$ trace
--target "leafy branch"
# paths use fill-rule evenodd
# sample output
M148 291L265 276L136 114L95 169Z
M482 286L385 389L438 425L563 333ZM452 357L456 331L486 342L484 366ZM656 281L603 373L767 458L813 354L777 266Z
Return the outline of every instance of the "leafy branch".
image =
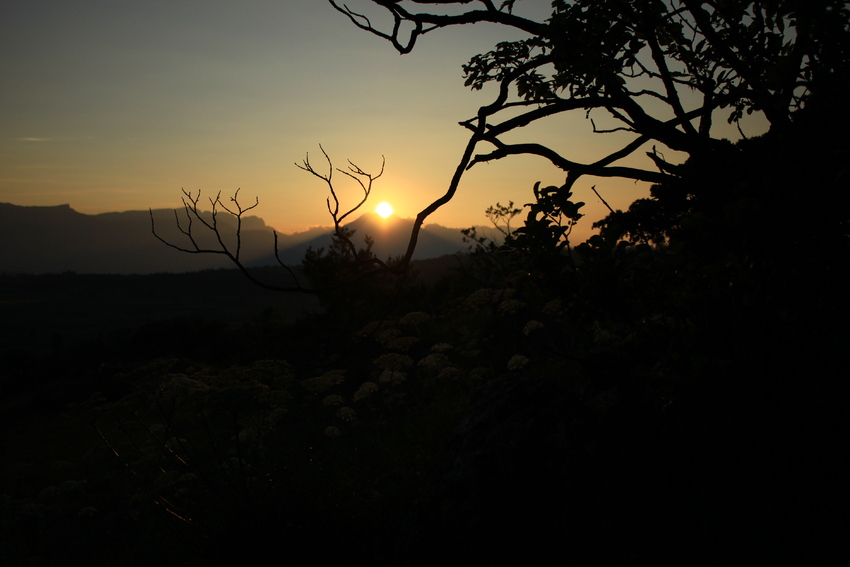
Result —
M728 121L740 127L742 115L762 112L772 127L784 128L794 110L801 109L813 94L817 68L822 78L839 72L840 64L821 64L840 59L840 43L848 32L846 3L828 0L814 8L783 0L774 3L637 0L604 3L593 0L553 0L550 18L539 22L513 14L514 0L498 4L487 0L372 0L372 4L392 17L392 27L385 30L338 0L328 1L361 29L389 41L400 54L410 53L421 35L451 26L488 22L503 25L529 34L524 40L499 42L492 51L474 56L463 67L465 84L477 91L492 82L498 85L496 100L480 109L475 119L460 123L475 132L482 118L488 122L473 138L493 144L494 151L476 154L469 165L519 154L540 155L567 173L568 189L581 176L620 177L655 183L674 180L674 165L660 160L657 150L646 153L656 170L616 165L648 141L692 156L722 150L724 142L711 134L714 113L729 108ZM631 133L634 139L621 149L590 163L581 163L561 154L556 148L533 143L508 145L503 136L542 119L574 110L585 110L594 134ZM590 113L604 111L620 125L599 128ZM523 104L534 105L533 109L518 115L507 110ZM644 97L651 97L663 104L646 106Z

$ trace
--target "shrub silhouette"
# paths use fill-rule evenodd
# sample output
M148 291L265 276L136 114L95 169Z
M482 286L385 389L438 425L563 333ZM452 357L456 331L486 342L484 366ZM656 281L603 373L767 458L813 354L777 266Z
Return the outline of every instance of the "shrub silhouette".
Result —
M462 125L472 133L445 194L418 214L406 257L388 263L354 246L342 220L365 202L375 177L352 165L346 175L359 179L365 198L343 213L329 173L318 173L306 160L301 167L326 183L337 237L329 251L310 251L302 268L313 287L328 287L325 312L309 327L316 357L287 387L293 444L278 443L273 463L301 492L303 530L329 523L355 541L373 526L397 528L398 547L360 546L371 557L397 558L436 536L445 537L463 558L481 562L549 556L556 551L582 561L688 561L697 555L720 559L731 549L748 557L828 559L837 548L842 489L838 405L845 391L839 375L846 338L848 252L847 87L848 10L843 2L707 3L556 1L544 23L513 14L514 1L469 7L466 0L405 3L375 0L376 9L388 11L396 25L386 33L365 16L330 2L360 27L384 38L406 54L422 35L452 25L491 22L522 30L527 36L471 58L464 70L468 86L477 89L494 82L499 94ZM536 186L523 226L510 227L516 208L497 204L486 212L505 231L503 243L481 243L465 259L465 270L429 293L404 295L398 306L379 305L398 288L424 219L454 197L464 171L478 163L519 154L541 155L566 172L564 184ZM590 123L594 133L628 134L626 146L583 164L545 145L507 143L507 135L528 124L573 110L595 120L607 111L612 123ZM651 196L605 217L586 244L568 240L584 204L572 200L576 182L584 176L629 178L653 183ZM770 127L764 135L735 143L715 137L711 124L722 109L734 125L751 113L762 113ZM652 144L643 168L621 162ZM654 98L666 110L655 116L642 97ZM665 157L668 148L687 155L681 163ZM197 214L197 201L188 196L187 215ZM300 282L284 290L305 291ZM480 154L484 141L495 149Z

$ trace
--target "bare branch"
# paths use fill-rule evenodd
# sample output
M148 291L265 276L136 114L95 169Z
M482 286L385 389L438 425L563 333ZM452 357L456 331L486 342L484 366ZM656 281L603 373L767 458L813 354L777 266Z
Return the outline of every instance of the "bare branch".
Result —
M427 217L447 203L454 197L464 173L471 165L472 157L477 143L483 138L483 134L486 124L486 116L482 111L475 130L468 141L463 153L444 195L433 202L419 213L416 217L406 253L398 263L399 269L405 269L412 258L421 228Z
M651 152L646 152L646 154L656 165L661 173L668 173L676 176L681 169L681 167L667 161L662 153L658 151L657 147L654 144Z
M535 143L513 144L506 144L487 138L487 141L497 146L496 150L487 154L476 155L474 159L470 161L469 167L477 163L500 159L512 155L521 155L526 154L537 155L545 158L561 169L575 175L588 175L600 177L621 177L654 183L661 183L670 180L670 176L651 171L628 167L602 166L595 164L584 164L567 159L548 147Z
M665 56L660 45L653 29L645 30L648 43L650 47L651 56L659 72L666 91L666 96L663 100L673 109L675 115L681 119L681 124L686 133L696 135L696 130L689 120L684 120L685 111L682 104Z
M611 133L622 131L634 133L635 132L634 128L622 126L613 128L605 129L599 129L596 125L594 120L590 118L593 133L598 133L602 134Z
M539 34L545 32L546 24L516 16L508 11L497 10L491 1L482 1L484 9L470 11L455 15L419 12L415 13L408 11L398 2L391 0L374 0L374 3L386 9L393 18L392 32L384 32L374 27L367 16L353 11L345 4L340 5L337 0L329 0L330 4L359 28L390 42L397 51L402 54L410 53L414 47L419 36L437 29L454 25L472 24L482 22L501 23L534 34ZM443 5L454 4L469 4L471 0L423 2L414 3ZM406 38L401 37L403 22L409 22L413 27Z
M560 113L580 109L607 108L615 106L614 100L604 97L595 96L584 98L576 98L549 103L535 109L512 118L493 126L488 126L487 131L488 136L497 136L517 128L523 127L537 120ZM509 107L509 104L498 105L492 104L488 107L488 115L492 115L501 110Z
M274 239L274 252L275 258L279 265L285 269L296 284L296 288L300 290L303 289L295 272L286 264L282 261L279 255L279 248L278 235L277 230L273 231Z
M593 191L606 207L609 211L609 212L613 214L615 212L606 200L601 196L597 190L595 185L594 184L591 188L592 192Z
M383 155L380 172L376 175L371 175L349 160L347 170L335 168L328 154L320 144L319 146L328 164L328 174L317 172L309 162L309 153L302 164L294 164L299 168L323 180L327 186L331 196L327 198L327 206L334 223L334 236L340 239L346 246L353 257L357 258L357 247L350 238L348 233L343 229L343 221L349 216L361 208L369 198L374 181L383 175L386 161ZM358 183L363 191L363 196L358 203L340 215L340 201L332 178L334 170L346 175ZM377 258L371 258L370 262L386 267L385 263ZM333 198L334 207L330 205Z
M189 244L188 246L172 243L157 234L153 211L149 209L152 235L166 245L181 252L193 254L215 254L225 256L254 284L265 289L286 292L316 293L321 290L305 288L301 285L292 269L285 265L278 256L277 233L274 231L275 245L275 256L279 264L284 267L295 282L295 286L285 286L273 285L258 279L242 262L240 258L242 243L242 216L259 205L257 197L251 206L243 207L238 200L238 189L230 199L233 204L230 208L221 202L220 193L209 199L212 209L209 222L204 216L204 214L199 208L201 193L200 189L196 196L183 189L183 209L186 216L185 228L176 210L174 212L176 225L180 233L185 236ZM235 218L237 227L235 234L235 252L226 244L218 223L219 208ZM197 240L194 224L196 221L216 239L218 247L209 248L200 246Z

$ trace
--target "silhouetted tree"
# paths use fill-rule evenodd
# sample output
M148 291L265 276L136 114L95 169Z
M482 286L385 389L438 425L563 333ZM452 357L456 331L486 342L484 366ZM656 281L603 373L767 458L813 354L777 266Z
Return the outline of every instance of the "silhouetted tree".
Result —
M260 204L256 198L252 205L245 207L239 201L239 189L229 200L229 205L222 201L221 192L209 200L211 211L202 211L201 190L195 194L183 190L183 215L174 210L176 226L185 239L182 243L174 243L166 240L157 233L152 210L150 213L152 234L163 243L182 252L194 254L216 254L225 256L254 284L270 290L286 292L319 293L345 280L343 274L358 279L377 273L389 271L392 267L370 252L371 244L367 240L367 248L358 250L351 238L355 232L344 226L344 221L367 201L374 183L384 172L384 162L377 176L366 172L350 161L347 169L335 168L325 149L319 146L327 163L327 174L316 170L310 162L309 153L302 163L294 165L324 181L331 195L326 199L328 211L333 221L333 245L328 255L323 257L323 251L311 251L304 260L312 286L303 286L296 272L282 261L279 254L277 232L274 230L274 255L278 263L287 273L292 284L283 285L258 279L254 274L241 260L242 236L242 217ZM335 170L354 180L364 194L357 203L348 209L342 210L333 175ZM329 262L340 263L334 278L318 277L317 265ZM229 215L235 223L235 233L230 235L219 225L220 215Z
M656 199L684 175L683 160L720 166L737 149L718 137L713 125L719 116L740 128L743 116L761 112L772 133L788 132L800 112L815 103L846 114L841 98L850 75L850 9L842 0L778 0L774 2L673 0L555 0L547 19L535 19L518 14L523 0L371 0L361 9L331 0L332 6L360 28L389 41L400 54L410 53L421 36L447 27L483 23L501 25L527 35L522 40L499 42L492 51L472 56L463 67L466 85L476 90L492 82L499 88L494 99L461 125L472 132L445 193L417 214L405 255L391 266L374 257L366 260L375 271L402 270L410 263L424 219L454 198L464 172L476 164L520 154L539 155L566 172L566 182L557 190L567 196L582 176L626 178L656 184ZM572 112L583 112L593 134L615 134L629 141L589 162L578 161L557 148L535 142L509 143L506 136L528 125ZM300 167L325 181L332 192L327 204L339 239L347 241L340 229L345 218L364 203L375 178L351 163L349 170L337 170L360 182L365 196L355 207L341 214L331 178L334 169L328 157L329 174L317 173L307 160ZM672 210L653 210L647 228L632 231L644 240L658 240L683 207L674 204ZM235 252L219 238L220 249L201 249L192 239L192 225L182 229L191 243L178 249L194 253L223 253L251 277L239 261L238 231ZM198 198L186 193L185 213L216 233L217 227L198 216ZM220 209L238 218L244 212L233 197L234 210L227 209L218 197L212 200L214 214ZM645 167L624 164L642 151L648 158ZM386 28L374 22L376 10L391 16ZM286 291L308 291L297 280L294 286L267 286ZM573 211L551 210L552 218L568 218ZM689 194L679 192L671 200L689 202Z
M788 129L798 111L826 92L844 89L850 55L850 10L844 1L805 2L798 0L780 0L775 2L672 0L554 0L548 19L537 20L517 14L518 0L414 0L407 2L372 0L371 7L388 13L393 23L382 28L367 7L356 10L336 0L328 1L360 28L386 39L402 54L411 52L422 35L452 26L489 22L526 33L525 39L498 43L492 51L474 56L463 67L467 86L477 90L492 82L499 88L495 99L461 124L472 133L447 192L419 214L410 246L415 246L416 234L425 218L453 198L463 172L476 164L519 154L541 155L568 174L561 190L568 193L581 176L628 178L662 185L681 177L681 161L664 154L678 152L704 160L727 155L730 145L717 137L712 127L719 114L739 127L743 116L761 112L774 132ZM627 136L629 141L591 162L579 162L557 148L537 143L508 143L506 137L520 128L570 112L584 112L593 133ZM641 150L648 156L646 168L622 164ZM494 148L484 153L479 149L484 142Z

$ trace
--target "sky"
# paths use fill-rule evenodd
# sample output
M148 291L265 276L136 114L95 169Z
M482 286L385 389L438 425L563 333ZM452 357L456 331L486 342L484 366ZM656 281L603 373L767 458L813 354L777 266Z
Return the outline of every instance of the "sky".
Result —
M238 188L244 204L260 199L254 213L284 234L332 224L325 205L328 189L316 178L294 166L308 155L314 167L326 166L319 143L340 168L350 160L365 171L377 173L385 156L385 174L375 182L368 210L387 200L401 217L412 217L445 192L469 135L459 124L494 97L493 88L475 92L464 86L461 66L473 55L491 50L498 41L520 39L521 33L488 23L438 30L422 37L413 53L401 56L386 41L360 30L323 0L169 0L31 0L0 5L0 202L31 206L69 205L83 214L181 206L181 190L229 196ZM541 158L528 155L478 165L466 174L456 197L427 221L458 228L487 223L483 210L497 202L529 203L534 182L561 185L565 174ZM587 160L602 157L612 137L591 134L583 115L554 119L521 133L526 139L553 143L567 156ZM589 188L593 184L616 209L648 193L648 185L625 180L589 179L577 186L574 199L588 202L578 232L589 234L592 221L604 216L605 208ZM342 207L359 199L359 189L337 174ZM516 7L543 20L550 0L527 0ZM365 10L363 0L351 0L350 5Z

